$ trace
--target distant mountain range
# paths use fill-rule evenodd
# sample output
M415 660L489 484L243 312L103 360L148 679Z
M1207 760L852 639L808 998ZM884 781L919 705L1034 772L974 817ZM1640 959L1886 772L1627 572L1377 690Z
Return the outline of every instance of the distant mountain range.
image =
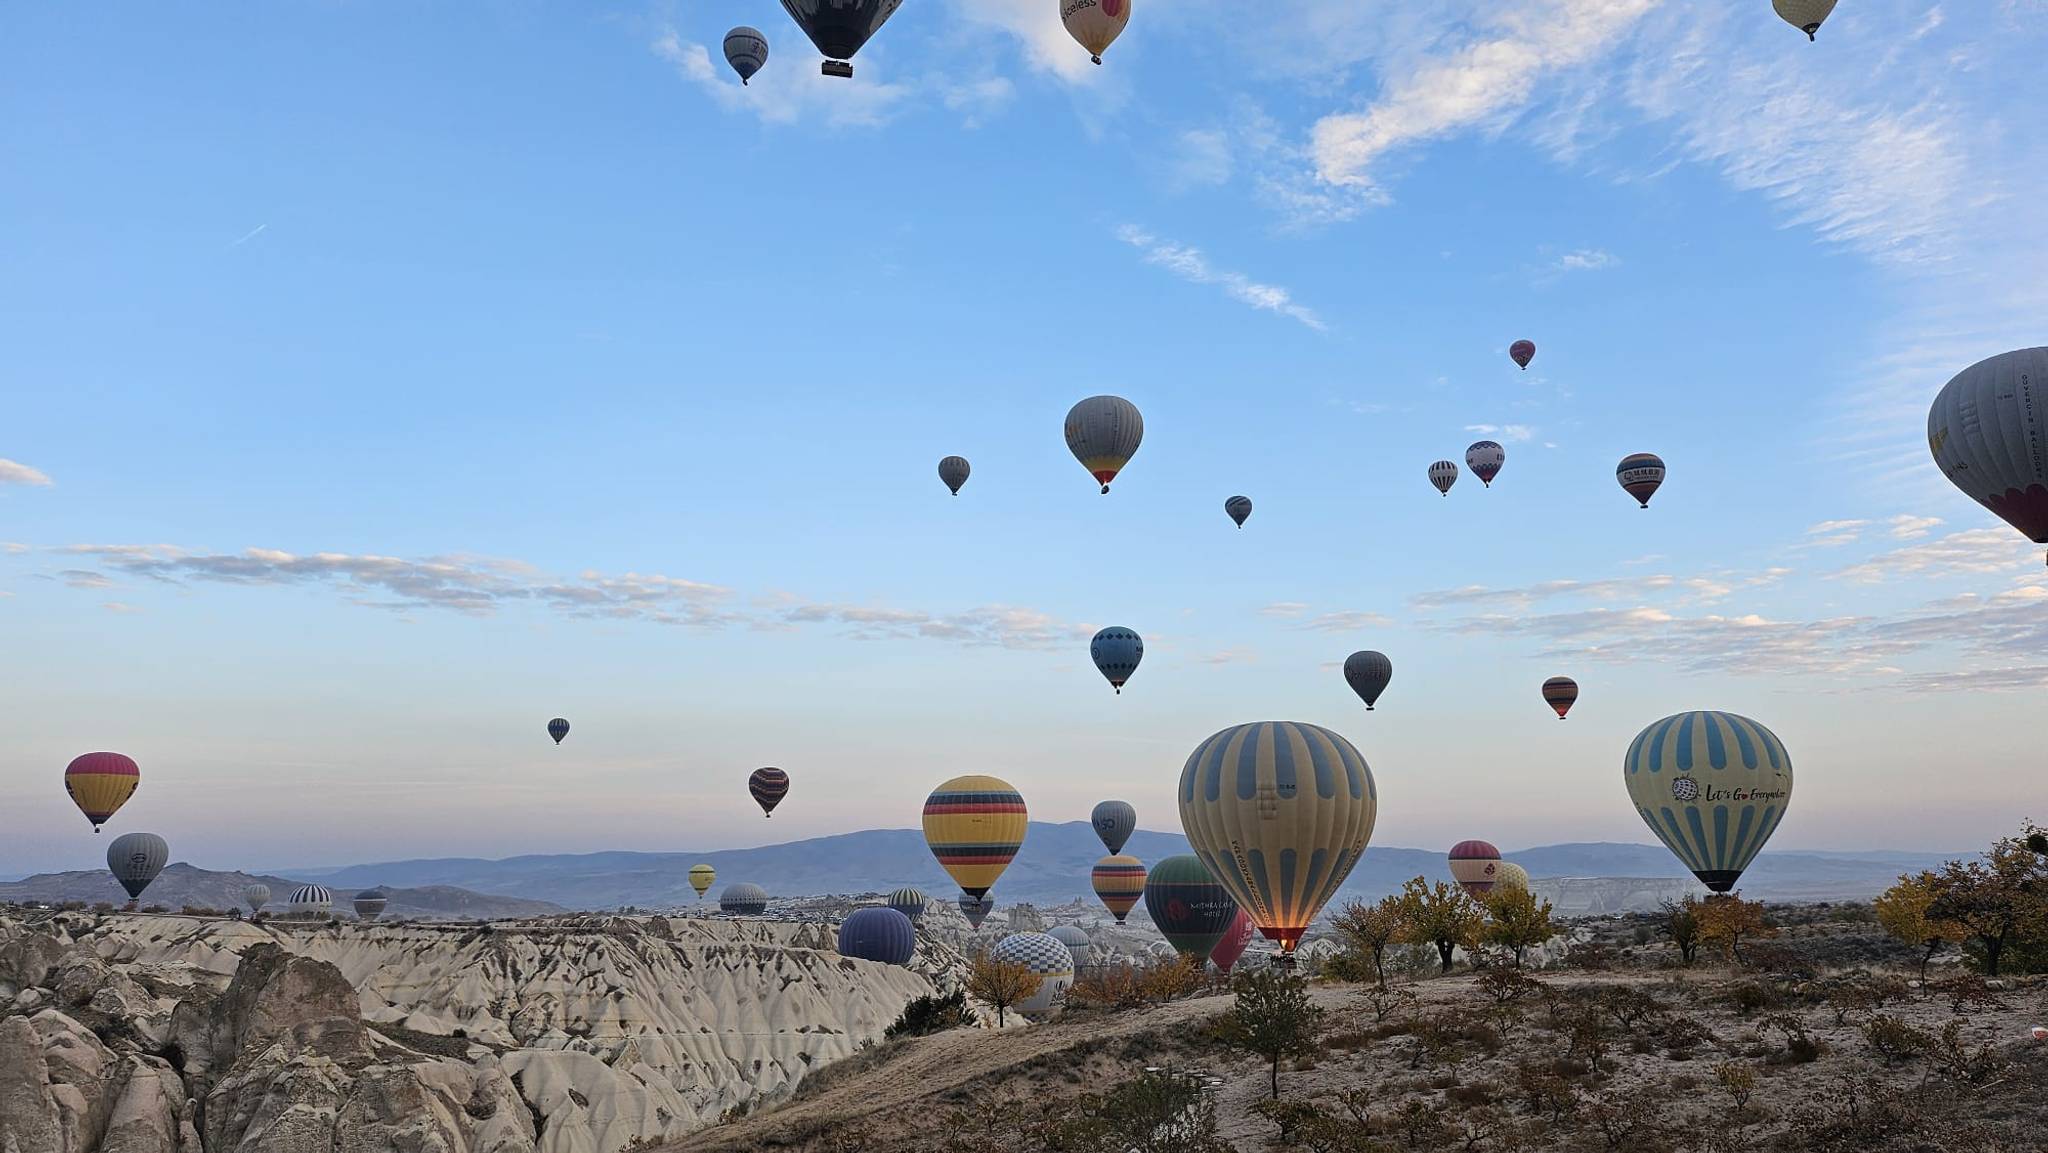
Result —
M292 873L342 891L378 885L437 886L523 898L578 909L668 906L695 902L685 876L692 864L710 863L718 872L718 887L741 880L759 884L776 896L876 892L910 884L935 897L952 897L957 889L931 856L918 830L864 831L747 849L695 853L607 852L566 855L533 855L494 860L462 858L412 860L326 869L296 869ZM1783 900L1868 899L1890 885L1900 873L1931 868L1958 854L1788 851L1764 853L1744 877L1743 892L1750 897ZM1055 904L1090 898L1089 870L1104 851L1087 822L1033 823L1023 849L993 892L999 903ZM1540 847L1506 854L1536 877L1683 879L1689 876L1664 847L1638 844L1581 843ZM1374 898L1396 890L1410 876L1450 879L1442 851L1372 846L1338 896ZM1180 834L1140 830L1124 850L1149 863L1190 850Z
M181 862L168 865L143 894L142 905L160 905L174 911L187 907L247 910L242 897L248 886L261 882L272 890L266 911L283 912L294 889L310 882L333 890L335 912L351 916L353 896L363 888L382 887L388 899L385 918L440 919L482 919L539 916L568 911L561 906L541 900L483 894L458 887L436 884L403 887L382 881L347 886L301 873L296 880L274 876L204 870ZM104 869L35 875L16 882L0 882L0 902L107 902L118 906L128 901L127 895Z

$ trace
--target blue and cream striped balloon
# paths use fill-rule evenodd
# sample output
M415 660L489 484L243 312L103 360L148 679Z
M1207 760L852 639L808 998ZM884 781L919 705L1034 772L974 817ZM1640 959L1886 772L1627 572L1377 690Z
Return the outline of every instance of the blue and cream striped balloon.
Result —
M1769 729L1749 718L1722 711L1694 711L1672 715L1647 726L1632 742L1624 762L1625 783L1632 803L1661 841L1711 890L1728 893L1782 821L1793 787L1793 768L1785 746Z

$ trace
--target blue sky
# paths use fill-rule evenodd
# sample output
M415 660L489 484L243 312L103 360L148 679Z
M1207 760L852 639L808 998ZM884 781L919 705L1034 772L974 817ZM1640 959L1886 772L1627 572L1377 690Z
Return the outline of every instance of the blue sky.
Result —
M1639 727L1684 707L1744 711L1786 740L1800 776L1780 847L1964 848L2046 812L2033 719L2048 683L2038 551L1949 487L1925 456L1925 405L1948 376L1987 354L2039 343L2048 144L2024 119L2047 102L2042 3L1850 0L1811 44L1757 4L1584 0L1430 6L1431 16L1339 0L1146 0L1099 70L1058 28L1053 0L910 0L839 82L773 2L633 6L504 5L489 10L314 4L197 14L137 6L13 9L0 42L0 397L0 689L12 706L0 759L0 874L96 864L101 851L58 787L71 755L110 746L142 762L145 785L110 828L162 831L179 857L217 868L606 848L708 848L914 821L925 792L960 771L1007 776L1045 819L1080 819L1105 794L1132 799L1146 828L1176 828L1169 792L1186 752L1223 725L1275 716L1326 723L1359 743L1381 782L1380 844L1649 839L1624 799L1618 761ZM1059 436L1068 405L1107 391L1144 409L1147 440L1111 496L1100 497ZM1086 637L1108 623L1144 633L1148 658L1120 699L1088 665ZM1501 479L1436 496L1423 470L1485 435L1508 445ZM743 90L715 54L741 13L772 41L769 66ZM1614 485L1613 462L1633 450L1663 454L1672 476L1647 513ZM1394 658L1394 687L1368 717L1336 669L1368 646ZM791 799L765 826L742 789L757 764L791 771ZM1562 672L1584 686L1571 722L1550 720L1536 686ZM975 466L956 500L933 470L951 452ZM1241 532L1220 507L1240 491L1257 506ZM1519 336L1540 345L1527 373L1504 355ZM559 749L542 732L557 713L576 725Z

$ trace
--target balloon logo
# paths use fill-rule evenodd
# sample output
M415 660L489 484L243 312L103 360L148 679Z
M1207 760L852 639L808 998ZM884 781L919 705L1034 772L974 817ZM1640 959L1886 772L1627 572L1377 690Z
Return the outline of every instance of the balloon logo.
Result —
M1679 777L1672 780L1672 793L1674 800L1682 802L1691 802L1699 800L1700 792L1697 782L1688 777Z

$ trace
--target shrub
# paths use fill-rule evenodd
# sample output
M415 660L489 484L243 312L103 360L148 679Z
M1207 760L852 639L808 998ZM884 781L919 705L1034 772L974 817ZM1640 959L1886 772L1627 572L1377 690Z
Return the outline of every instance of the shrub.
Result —
M1577 1095L1569 1082L1554 1070L1525 1061L1516 1066L1514 1074L1514 1091L1516 1098L1524 1103L1530 1112L1545 1115L1555 1123L1572 1113L1578 1105Z
M1892 1015L1879 1013L1863 1024L1862 1031L1868 1044L1890 1064L1922 1053L1932 1044L1933 1038L1925 1032Z
M1668 1054L1674 1059L1688 1059L1691 1049L1714 1040L1712 1033L1694 1017L1682 1015L1666 1020L1659 1033Z
M1818 1059L1823 1050L1822 1044L1810 1035L1803 1020L1790 1014L1776 1014L1765 1019L1759 1027L1760 1031L1766 1029L1778 1032L1784 1039L1784 1049L1773 1058L1784 1063L1798 1064L1809 1063Z
M975 1021L964 990L955 990L946 994L921 996L908 1002L896 1021L887 1027L884 1033L884 1040L928 1035L974 1025Z
M1227 1044L1269 1059L1271 1098L1278 1099L1280 1061L1288 1057L1313 1056L1316 1040L1321 1031L1324 1011L1310 999L1304 982L1283 970L1266 968L1241 972L1231 981L1236 1001L1223 1022L1222 1036Z
M1654 997L1634 987L1618 986L1603 990L1598 997L1599 1009L1618 1023L1624 1033L1634 1034L1641 1025L1653 1023L1663 1015L1663 1007Z
M1372 1013L1376 1022L1385 1021L1389 1014L1397 1010L1405 1010L1413 1007L1419 1001L1413 992L1405 989L1392 989L1380 986L1365 991L1360 997Z
M1742 1061L1730 1061L1717 1064L1712 1069L1717 1084L1732 1100L1738 1113L1745 1110L1756 1088L1757 1076L1753 1067Z

